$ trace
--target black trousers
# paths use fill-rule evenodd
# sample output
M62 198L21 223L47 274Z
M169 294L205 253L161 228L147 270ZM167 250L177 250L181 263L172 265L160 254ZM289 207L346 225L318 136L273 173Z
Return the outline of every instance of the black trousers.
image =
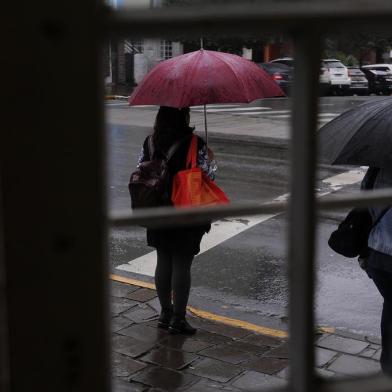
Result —
M385 374L392 375L392 273L376 268L368 267L367 272L369 276L374 282L377 288L384 299L381 321L382 353L380 360L382 369Z
M188 253L186 250L170 250L157 248L157 264L155 274L155 283L159 300L163 311L174 311L174 317L178 319L184 319L186 312L186 307L188 302L191 284L191 267L194 257L193 252Z

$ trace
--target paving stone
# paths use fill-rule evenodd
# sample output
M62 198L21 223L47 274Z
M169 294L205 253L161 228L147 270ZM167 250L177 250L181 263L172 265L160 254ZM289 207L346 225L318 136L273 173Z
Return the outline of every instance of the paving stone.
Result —
M379 337L373 336L368 336L366 337L367 341L368 341L373 344L376 344L380 346L381 344L381 339Z
M135 322L136 323L142 323L158 317L158 313L150 307L146 305L138 305L138 306L122 314L125 317Z
M200 340L217 345L220 344L229 342L233 341L232 339L225 336L220 335L216 333L213 333L201 330L198 330L196 334L195 333L194 338Z
M208 358L205 358L192 364L186 371L193 374L219 382L223 383L227 382L242 372L242 370L239 366L216 360Z
M212 346L212 343L210 343L199 340L194 339L187 336L179 335L170 335L165 339L161 341L160 340L160 344L166 347L187 352L195 353L204 349Z
M367 338L363 335L358 334L353 332L341 330L337 330L333 333L336 335L343 337L349 338L366 342L367 340Z
M161 347L161 348L153 350L142 357L141 360L168 368L178 370L184 368L198 358L198 357L192 354L166 348L167 347Z
M239 388L249 392L254 391L259 391L263 388L282 387L288 384L286 381L280 378L268 375L253 371L249 371L236 380L232 385Z
M273 358L266 358L262 357L245 363L241 366L248 370L252 370L263 373L271 375L276 373L289 366L289 361L285 359Z
M254 344L247 343L243 341L231 341L233 342L228 342L227 345L235 349L246 352L255 354L257 355L261 355L265 353L270 350L270 347L253 345Z
M333 372L329 370L323 369L316 369L316 374L321 377L324 378L328 378L328 379L332 378L336 378L336 373Z
M131 337L137 340L153 344L155 344L167 337L168 335L167 331L158 328L154 328L144 324L136 324L124 329L123 329L118 332L119 334Z
M141 371L136 376L132 376L132 380L153 387L160 388L165 391L173 391L195 383L201 380L197 377L191 374L178 372L173 370L160 367L152 367Z
M123 354L129 356L133 358L137 357L145 353L149 350L153 348L155 344L154 343L146 342L141 341L127 336L117 335L112 338L112 350L117 353Z
M279 372L274 375L274 376L285 379L286 381L289 377L290 373L290 368L289 366L283 369Z
M130 293L139 289L139 287L119 282L115 281L111 281L110 288L110 295L114 297L124 298Z
M263 355L266 357L273 358L289 359L289 347L288 343L283 343L281 346L274 348Z
M111 307L110 309L112 314L117 315L126 311L134 307L139 304L135 301L132 301L128 299L123 298L111 297Z
M377 350L381 348L381 345L372 343L373 344L370 344L369 348Z
M120 354L114 353L112 355L112 374L117 377L128 377L137 372L145 368L147 365L143 363L136 361L126 356Z
M118 316L111 319L111 328L112 332L116 332L124 328L131 326L133 323L134 322L130 320L121 316Z
M325 338L317 342L317 346L333 350L350 354L358 354L362 351L369 346L369 343L339 336L335 335L330 335Z
M216 333L230 338L239 339L249 336L250 332L244 329L234 327L220 323L214 323L197 318L193 318L188 321L197 328L205 330L209 332Z
M225 344L227 345L222 345L202 350L199 354L207 357L217 359L222 361L234 364L239 364L243 362L255 359L255 357L253 354L238 350L229 345Z
M112 385L112 391L115 392L142 392L146 391L147 387L145 385L137 383L130 383L130 382L119 379L118 380L117 378L113 380Z
M138 290L128 293L127 296L128 299L140 302L144 302L149 301L156 297L157 297L157 292L154 290L146 288L139 288Z
M373 359L378 360L376 361L380 361L380 360L382 349L378 349L380 350L377 350L373 357Z
M372 348L368 348L366 349L359 354L360 356L368 358L372 358L375 354L377 351L377 350Z
M186 389L186 392L214 392L221 391L222 385L220 384L215 383L211 381L202 380L197 383Z
M277 347L281 345L282 344L282 340L268 336L264 335L256 334L252 334L240 340L243 342L262 347Z
M158 296L147 302L145 303L147 304L159 314L160 314L161 310L160 302L159 301Z
M347 375L354 376L363 375L380 372L380 366L378 362L374 360L370 359L353 356L351 355L343 354L334 361L328 366L328 370Z
M315 352L316 366L318 367L322 367L326 365L329 362L336 356L339 354L335 351L333 351L325 349L318 347L315 348Z

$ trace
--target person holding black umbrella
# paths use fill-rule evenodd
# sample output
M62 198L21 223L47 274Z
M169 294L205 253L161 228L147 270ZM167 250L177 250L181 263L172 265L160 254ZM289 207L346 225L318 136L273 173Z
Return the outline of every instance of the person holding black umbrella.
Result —
M369 252L364 261L365 263L364 267L369 277L372 279L384 300L381 321L382 352L380 361L383 372L388 375L392 376L392 209L388 207L371 207L369 210L371 214L373 222L377 222L373 227L369 235L368 242ZM392 187L392 170L389 169L370 167L367 172L361 184L361 189L366 190Z

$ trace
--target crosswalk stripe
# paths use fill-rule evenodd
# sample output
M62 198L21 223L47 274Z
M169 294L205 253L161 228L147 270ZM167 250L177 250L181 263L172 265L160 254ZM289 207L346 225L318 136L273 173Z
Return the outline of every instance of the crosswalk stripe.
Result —
M226 108L219 108L213 109L207 108L207 112L212 113L226 112L230 112L234 113L246 111L253 111L258 110L256 111L265 110L269 110L272 108L268 107L242 107L232 108L228 108L224 107ZM203 111L201 110L194 110L197 111Z
M214 222L209 234L204 236L201 243L199 255L244 231L258 224L266 221L276 216L282 214L280 213L253 216L240 217L232 218L228 218ZM155 251L153 251L119 266L115 267L119 270L135 273L148 276L154 276L157 256ZM364 172L364 168L355 169L327 178L321 181L329 188L318 196L323 196L340 189L344 186L354 184L358 182L363 178ZM279 201L286 200L289 195L285 194L274 199L274 201Z
M236 104L227 104L211 105L209 104L205 106L207 109L218 108L236 108L241 106L242 105ZM192 106L191 109L192 110L196 111L201 110L203 111L204 110L204 106L203 105L200 105L196 106Z

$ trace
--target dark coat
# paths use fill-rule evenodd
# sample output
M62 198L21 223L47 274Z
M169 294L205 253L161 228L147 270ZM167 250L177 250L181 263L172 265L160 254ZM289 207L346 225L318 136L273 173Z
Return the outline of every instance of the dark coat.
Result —
M200 252L200 243L203 235L209 231L212 226L209 224L195 226L162 228L158 229L147 229L147 243L149 246L170 251L176 250L194 254L195 255ZM171 158L168 163L169 173L166 192L170 195L173 185L173 179L177 172L186 168L186 160L191 140L191 136L185 138ZM149 159L150 155L148 143L148 138L146 138L143 145L143 149L144 153L142 161ZM202 139L198 137L198 151L206 144ZM157 151L153 154L159 159L160 152ZM168 201L168 205L172 204Z

